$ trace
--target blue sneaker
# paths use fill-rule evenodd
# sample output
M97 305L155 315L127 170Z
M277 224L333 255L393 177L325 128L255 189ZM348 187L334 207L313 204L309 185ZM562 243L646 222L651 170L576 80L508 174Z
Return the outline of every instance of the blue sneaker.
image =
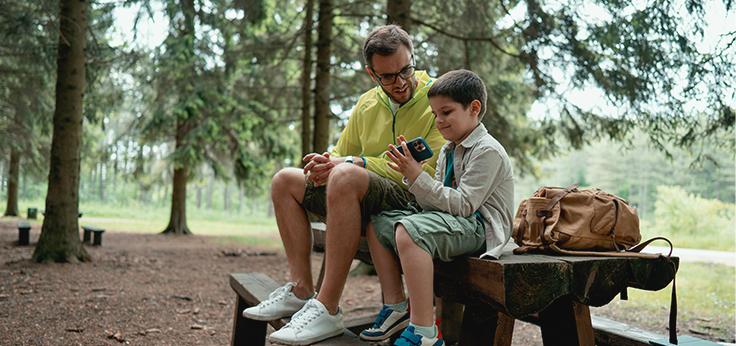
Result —
M416 334L414 326L408 326L401 335L399 339L395 342L394 346L444 346L444 340L439 332L437 338L431 338Z
M361 332L359 338L364 341L379 341L387 339L393 334L402 330L408 326L410 322L410 315L409 311L400 312L392 310L385 305L384 304L379 314L372 327Z

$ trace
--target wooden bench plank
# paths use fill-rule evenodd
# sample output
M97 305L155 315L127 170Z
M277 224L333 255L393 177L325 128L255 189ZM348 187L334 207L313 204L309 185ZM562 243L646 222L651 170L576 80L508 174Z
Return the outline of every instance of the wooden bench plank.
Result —
M257 305L261 301L268 299L269 294L277 288L281 286L272 279L263 273L240 273L236 274L230 274L230 285L237 294L238 298L238 304L236 304L232 339L231 344L236 345L260 346L265 344L265 330L266 322L250 320L242 316L242 310L248 307ZM369 345L360 340L357 335L347 328L350 325L355 328L355 321L345 321L346 327L343 335L325 340L314 345L338 346L336 345L359 346L364 346ZM290 320L287 318L267 322L275 329L279 329Z

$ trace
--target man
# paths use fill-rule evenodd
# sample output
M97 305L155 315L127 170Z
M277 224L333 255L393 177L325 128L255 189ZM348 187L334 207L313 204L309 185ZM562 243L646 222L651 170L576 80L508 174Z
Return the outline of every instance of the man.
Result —
M394 24L377 28L369 34L363 48L367 71L378 85L361 96L332 154L309 154L303 159L309 163L303 169L287 168L277 173L272 180L272 196L277 222L289 264L291 282L273 292L268 300L243 312L244 317L260 320L270 320L293 315L291 322L269 337L271 342L293 345L306 345L342 334L344 329L342 315L338 305L361 234L370 220L370 216L384 210L404 209L415 200L401 181L403 176L387 167L386 148L401 134L407 138L424 137L435 154L445 142L435 125L426 95L432 80L424 71L415 71L415 61L411 39L405 31ZM326 250L325 275L320 292L315 295L310 260L312 247L310 224L305 210L311 211L326 222ZM423 165L423 170L434 176L437 154Z

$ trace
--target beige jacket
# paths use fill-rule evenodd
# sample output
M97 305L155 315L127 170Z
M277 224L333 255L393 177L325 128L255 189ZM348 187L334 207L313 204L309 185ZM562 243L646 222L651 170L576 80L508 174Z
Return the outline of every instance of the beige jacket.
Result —
M428 173L422 172L408 190L415 195L418 204L425 210L437 210L460 216L467 217L478 211L484 221L486 233L486 251L481 257L498 258L511 235L513 223L514 176L511 162L503 146L487 132L482 122L466 139L455 148L454 159L454 166L457 190L443 186L446 170L446 154L456 146L452 142L448 142L442 147L437 163L435 176L433 180ZM408 180L404 179L408 186Z

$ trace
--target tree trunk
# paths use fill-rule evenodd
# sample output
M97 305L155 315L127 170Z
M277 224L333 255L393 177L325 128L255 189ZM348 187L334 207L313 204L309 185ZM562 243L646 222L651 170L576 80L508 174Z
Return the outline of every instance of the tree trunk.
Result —
M304 30L304 44L303 71L301 82L302 106L302 157L312 152L310 144L311 120L311 81L312 59L312 48L313 42L312 38L313 22L313 14L314 0L307 0L303 30Z
M313 151L320 153L325 152L329 144L329 133L330 97L327 91L330 83L330 65L332 37L333 15L333 4L332 0L320 0L318 31L317 52L317 71L315 83L315 113Z
M105 198L104 194L105 186L104 181L105 167L106 167L104 163L100 163L99 176L99 194L100 202L104 203Z
M402 27L407 33L411 33L412 20L411 19L411 0L388 0L387 7L387 19L386 24L396 24Z
M19 216L18 207L18 192L19 172L20 154L16 148L12 147L11 152L9 165L8 184L7 202L5 216Z
M200 209L201 205L201 203L202 187L199 185L197 185L196 192L196 205L197 209Z
M84 0L60 0L60 26L57 67L56 104L53 119L53 132L50 156L49 178L44 220L39 240L32 258L36 262L68 262L75 263L81 260L90 260L90 257L82 245L79 235L78 218L79 189L83 115L83 101L85 86L85 52L88 2Z
M177 168L174 171L171 214L169 224L165 230L161 233L187 234L191 234L191 232L188 228L186 222L186 209L185 205L186 199L186 190L187 176L188 174L186 168Z
M27 199L27 181L28 179L26 170L24 170L23 175L23 182L22 193L22 197L24 200Z
M186 164L174 169L172 200L171 212L169 224L162 233L187 234L191 234L186 222L186 187L188 178L187 165ZM177 121L176 149L179 149L183 144L183 140L189 130L185 124L186 120L178 116Z
M243 209L243 191L242 186L243 185L239 184L238 189L238 197L239 201L238 210L238 214L241 214Z
M223 207L224 211L228 212L230 210L229 199L228 187L228 183L224 182L223 183Z
M206 206L207 210L211 210L212 206L212 199L214 187L214 180L213 176L209 176L208 179L207 193Z

